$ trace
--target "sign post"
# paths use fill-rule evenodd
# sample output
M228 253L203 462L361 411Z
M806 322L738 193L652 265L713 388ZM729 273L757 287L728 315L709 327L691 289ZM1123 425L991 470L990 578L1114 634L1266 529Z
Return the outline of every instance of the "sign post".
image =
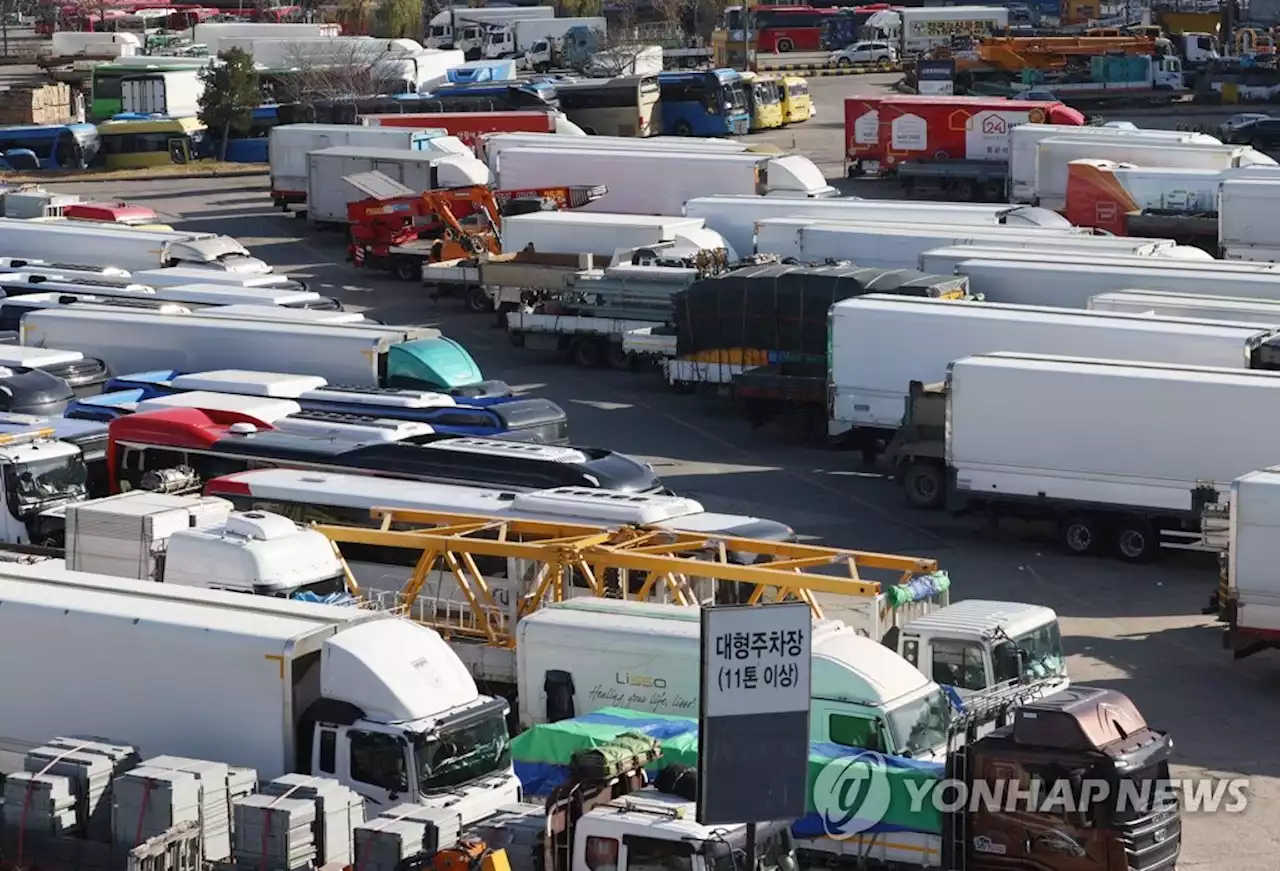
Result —
M755 824L762 821L795 820L806 814L811 686L812 609L804 602L750 606L704 607L701 613L701 671L698 764L699 773L698 822L705 825L747 824L748 870L755 871Z

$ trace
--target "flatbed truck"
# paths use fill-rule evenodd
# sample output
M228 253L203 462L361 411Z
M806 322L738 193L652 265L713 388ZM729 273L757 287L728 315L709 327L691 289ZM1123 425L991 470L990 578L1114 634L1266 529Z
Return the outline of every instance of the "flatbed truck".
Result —
M562 291L569 287L576 274L593 269L594 262L592 254L579 255L523 251L509 254L483 255L478 258L463 258L434 262L424 262L422 266L422 282L438 295L459 295L471 311L480 313L497 311L502 325L502 316L523 304L531 304L546 294Z

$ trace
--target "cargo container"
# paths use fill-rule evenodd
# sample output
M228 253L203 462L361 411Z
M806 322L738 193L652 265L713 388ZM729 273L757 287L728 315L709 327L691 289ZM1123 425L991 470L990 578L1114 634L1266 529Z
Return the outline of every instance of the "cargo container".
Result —
M911 96L859 97L845 98L846 171L850 177L893 171L906 162L920 161L941 162L967 160L1004 165L1009 161L1009 131L1018 125L1047 123L1078 127L1086 122L1081 113L1060 103L1019 101L993 97L947 96Z
M865 223L780 218L759 221L756 228L756 253L798 258L801 262L847 261L866 267L915 269L925 251L944 246L974 244L1002 245L1035 249L1050 259L1056 251L1076 249L1086 252L1116 252L1149 254L1162 247L1173 248L1173 240L1129 239L1087 235L1087 231L1077 229L981 227L955 227L944 225Z
M633 137L595 135L580 137L562 137L556 134L534 133L495 133L483 137L478 152L492 169L496 168L498 156L506 149L518 147L547 148L583 148L591 150L614 150L634 152L667 152L729 154L755 153L768 155L781 153L775 146L725 139L706 138L702 139L675 136Z
M1026 261L977 259L961 261L955 268L955 273L970 278L970 293L981 294L989 301L1030 305L1047 305L1085 309L1091 297L1100 293L1133 289L1280 300L1280 272L1269 270L1254 272L1216 271L1192 265L1186 268L1165 268L1161 266L1096 264L1079 258L1044 258L1032 265Z
M431 152L430 139L448 134L442 129L385 129L332 124L290 124L273 127L269 134L268 151L273 205L287 209L290 204L305 202L307 193L308 155L312 152L338 146L373 147ZM340 180L335 179L334 184L341 186Z
M897 11L900 18L899 47L901 56L924 54L936 47L950 47L953 37L977 40L984 36L1003 32L1009 25L1009 9L1003 6L958 5L956 6L920 8L902 8Z
M443 805L434 792L458 787L455 768L433 769L443 752L476 777L477 792L491 792L490 801L515 801L518 787L506 752L506 702L480 695L462 663L435 631L402 619L356 607L314 604L68 571L54 560L30 566L7 563L0 569L5 637L24 653L0 669L0 691L19 699L39 692L41 704L12 707L6 723L6 740L34 747L57 735L96 735L139 746L146 756L165 754L220 761L253 769L263 782L293 771L336 777L369 801L384 806L401 801ZM380 786L352 776L352 762L385 751L389 743L416 772L442 771L436 778L409 776L397 791L394 782ZM155 686L165 686L165 716L157 715ZM85 699L97 695L114 699L115 705L85 705ZM96 654L82 656L81 643Z
M370 197L369 193L345 180L352 175L376 171L415 191L434 190L444 188L488 186L491 179L488 168L476 158L458 155L443 157L430 153L384 148L346 146L327 148L308 154L308 176L307 217L314 223L348 223L348 204Z
M1048 138L1064 138L1096 140L1122 139L1128 142L1151 142L1159 144L1182 143L1221 144L1218 139L1208 135L1174 130L1135 129L1101 126L1083 126L1056 124L1026 124L1013 127L1009 133L1009 149L1010 203L1033 203L1036 195L1036 156L1039 143ZM1093 158L1093 154L1084 154L1080 157Z
M831 308L828 431L831 438L861 444L891 437L902 424L911 382L934 383L944 379L950 362L965 356L1000 351L1039 353L1123 360L1151 361L1242 369L1272 367L1270 353L1254 356L1257 350L1280 334L1280 325L1275 330L1254 324L1168 318L1133 314L872 294L839 301Z
M261 274L271 272L271 267L254 257L237 241L229 236L185 231L161 232L132 229L126 230L93 222L68 222L49 223L17 219L0 219L0 247L8 257L64 262L70 258L93 265L110 266L128 270L145 270L179 265L227 272Z
M1280 182L1250 178L1225 180L1221 185L1220 206L1218 215L1219 239L1223 258L1231 260L1265 261L1272 262L1280 259L1280 240L1277 236L1274 205L1280 193Z
M965 358L952 363L946 384L948 503L955 510L976 510L1056 521L1061 542L1073 553L1086 554L1109 548L1128 562L1154 558L1162 541L1183 541L1199 529L1203 504L1227 497L1234 478L1274 463L1280 451L1273 436L1280 424L1280 372L1240 371L1217 368L999 353Z
M959 263L971 260L1008 261L1023 263L1025 268L1032 269L1051 259L1054 264L1077 263L1087 265L1126 267L1146 267L1165 270L1198 270L1208 272L1232 272L1246 274L1273 271L1268 264L1245 265L1216 260L1201 249L1188 246L1177 246L1161 248L1147 254L1128 254L1116 251L1094 253L1081 250L1066 250L1053 252L1052 257L1046 257L1044 251L1034 249L1005 247L998 242L937 248L924 252L921 256L918 268L941 274L954 274Z
M536 252L552 254L591 254L606 265L619 250L630 250L665 242L673 242L708 250L726 246L725 240L718 234L705 229L702 219L653 215L609 214L602 213L580 214L581 210L538 212L504 218L502 240L504 253L516 253L531 248ZM736 259L737 252L730 252L731 259Z
M650 215L680 215L687 199L714 194L752 194L825 197L837 194L812 162L798 154L773 157L762 155L602 149L517 147L504 150L496 162L497 187L512 190L572 184L605 185L607 194L576 211Z
M1029 202L1060 212L1065 208L1069 162L1080 159L1094 159L1121 162L1135 165L1218 170L1255 166L1275 166L1275 161L1250 147L1209 143L1183 142L1156 143L1148 141L1134 142L1124 137L1092 138L1077 138L1072 136L1043 139L1037 144L1034 190Z
M709 229L719 232L737 252L747 253L754 250L755 225L759 221L774 218L812 219L816 221L842 220L877 221L900 223L917 222L971 227L1029 227L1067 228L1072 225L1059 214L1035 207L865 199L854 197L839 197L827 199L741 195L723 195L694 198L685 203L685 216L703 219Z
M1228 534L1225 551L1226 601L1220 602L1227 624L1226 647L1239 659L1270 648L1280 647L1280 578L1275 571L1276 558L1280 552L1280 467L1273 466L1243 475L1232 483L1228 509Z
M1258 324L1269 328L1280 326L1280 300L1240 298L1134 290L1129 290L1095 295L1089 299L1089 310L1147 315L1164 318L1170 317Z
M489 112L462 112L379 114L359 115L360 124L372 127L441 128L473 149L477 156L481 156L480 140L485 134L522 132L537 133L553 133L559 135L585 135L583 131L571 123L561 114L549 111L493 111Z

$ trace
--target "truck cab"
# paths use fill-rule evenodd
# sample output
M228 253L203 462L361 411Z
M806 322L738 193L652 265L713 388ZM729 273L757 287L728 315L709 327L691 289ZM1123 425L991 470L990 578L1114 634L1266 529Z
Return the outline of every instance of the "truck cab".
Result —
M79 446L54 438L54 429L50 427L0 435L0 485L3 489L5 511L0 522L0 541L12 544L44 546L61 542L63 525L61 511L67 504L86 499L88 492L88 474Z

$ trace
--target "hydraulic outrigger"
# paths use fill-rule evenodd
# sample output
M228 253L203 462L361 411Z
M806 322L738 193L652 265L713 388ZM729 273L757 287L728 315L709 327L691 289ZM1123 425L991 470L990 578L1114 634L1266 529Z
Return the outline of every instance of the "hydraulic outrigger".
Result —
M396 606L448 637L459 636L493 646L515 648L515 622L545 604L568 599L571 587L581 594L698 605L703 597L696 590L709 582L714 596L726 584L735 585L736 599L750 604L791 599L807 602L818 619L825 615L816 593L874 600L881 595L881 582L863 577L868 570L891 573L892 583L903 584L938 571L936 560L786 542L724 537L635 526L612 529L595 525L501 519L479 516L374 508L371 515L382 524L378 528L326 525L315 527L336 543L409 549L422 552L409 580L396 595ZM510 573L521 580L514 609L500 609L491 582L482 574L476 558L505 559ZM451 608L446 601L422 595L432 577L456 582L466 609ZM351 579L353 593L361 594L358 585Z

